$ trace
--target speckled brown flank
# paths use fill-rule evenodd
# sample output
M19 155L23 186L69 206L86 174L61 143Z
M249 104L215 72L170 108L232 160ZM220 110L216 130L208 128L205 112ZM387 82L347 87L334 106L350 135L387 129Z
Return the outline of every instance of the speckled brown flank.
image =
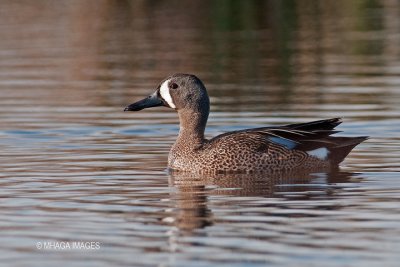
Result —
M168 164L170 168L176 170L203 173L228 172L260 172L274 169L278 170L284 168L294 168L301 167L307 169L322 169L329 168L330 165L328 161L322 161L315 157L309 156L305 151L290 150L282 146L266 141L268 140L260 134L239 133L224 136L210 141L204 140L204 142L197 147L193 147L193 143L190 139L180 138L172 148L169 155Z

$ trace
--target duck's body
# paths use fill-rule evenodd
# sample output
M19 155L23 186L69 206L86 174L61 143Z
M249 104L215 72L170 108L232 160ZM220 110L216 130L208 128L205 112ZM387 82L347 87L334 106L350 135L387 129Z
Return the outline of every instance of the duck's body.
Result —
M169 167L174 170L197 172L260 172L273 169L278 170L290 168L302 168L312 170L328 169L333 165L338 165L356 145L363 141L366 137L333 137L329 135L335 133L332 129L341 122L339 118L317 121L309 123L289 125L281 127L271 127L251 129L226 133L215 137L210 140L193 138L180 134L169 155L168 162Z
M175 74L162 81L156 92L147 98L128 106L125 111L137 111L145 108L162 105L173 108L178 112L180 120L180 130L179 135L169 154L168 161L168 167L173 170L201 173L230 172L258 172L299 168L312 170L325 169L340 163L355 146L363 141L368 137L334 137L330 135L338 132L333 130L341 121L337 118L306 123L288 125L280 127L269 127L249 129L225 133L208 140L203 137L209 112L209 97L203 84L195 75L183 74Z

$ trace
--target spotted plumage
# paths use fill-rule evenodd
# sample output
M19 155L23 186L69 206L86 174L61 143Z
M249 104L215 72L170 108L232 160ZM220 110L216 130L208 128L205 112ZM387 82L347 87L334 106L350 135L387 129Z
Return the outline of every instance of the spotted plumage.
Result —
M196 76L188 74L174 74L161 82L154 94L125 108L125 111L136 111L146 108L158 106L165 106L175 109L178 113L180 121L180 129L178 137L169 154L168 161L168 167L173 170L189 172L204 173L233 172L258 172L298 168L313 170L326 169L341 162L355 146L363 141L368 137L335 137L330 135L337 133L334 129L342 121L338 118L315 121L307 123L294 124L278 127L267 127L248 129L226 133L207 140L203 137L209 113L209 98L205 86Z

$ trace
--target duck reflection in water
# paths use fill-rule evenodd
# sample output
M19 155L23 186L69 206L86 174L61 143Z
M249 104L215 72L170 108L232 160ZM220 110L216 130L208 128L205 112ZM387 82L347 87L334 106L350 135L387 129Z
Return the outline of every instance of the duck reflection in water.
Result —
M170 186L174 188L173 198L175 202L176 213L173 221L175 226L181 231L188 233L196 229L203 228L210 226L217 222L213 215L212 210L208 207L209 202L208 198L216 196L227 197L226 202L236 201L230 197L256 197L259 202L260 198L284 198L288 200L296 200L329 199L334 198L335 192L341 188L337 183L354 182L355 173L339 171L339 169L328 172L311 173L304 170L297 170L252 174L214 174L202 175L190 173L174 172L169 172L169 180ZM268 216L267 206L273 205L273 203L268 201L268 204L262 204L264 209L265 215ZM331 204L336 207L323 206L323 209L328 209L337 208L335 203ZM255 207L260 204L254 204Z

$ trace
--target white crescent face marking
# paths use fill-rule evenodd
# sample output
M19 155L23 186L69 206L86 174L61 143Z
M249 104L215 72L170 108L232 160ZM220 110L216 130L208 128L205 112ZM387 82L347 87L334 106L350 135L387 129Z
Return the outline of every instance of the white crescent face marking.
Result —
M326 160L329 154L329 150L327 148L323 147L316 149L306 152L311 156L313 156L318 158L322 160Z
M170 107L175 109L176 107L174 103L173 102L172 98L170 94L168 85L169 81L170 80L167 80L161 85L160 90L160 94L163 99L167 102Z

